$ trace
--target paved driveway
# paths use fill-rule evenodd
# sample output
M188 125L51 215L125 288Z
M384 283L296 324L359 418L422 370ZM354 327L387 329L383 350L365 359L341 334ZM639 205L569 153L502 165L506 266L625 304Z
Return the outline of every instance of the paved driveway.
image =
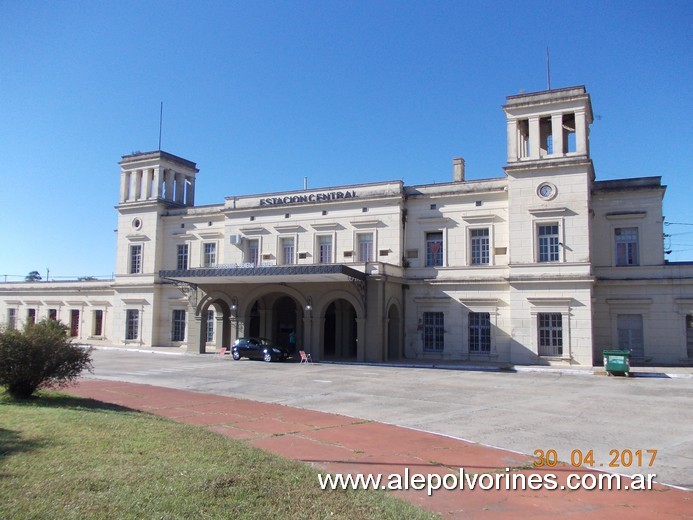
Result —
M168 355L99 348L94 354L96 377L211 393L334 413L423 430L529 454L539 450L555 450L559 459L567 462L592 450L595 467L630 475L637 473L656 473L658 482L693 489L693 378L620 378L589 375L568 375L552 372L498 373L416 368L318 364L306 365L241 360L237 362L211 355ZM649 467L652 451L658 450L653 466ZM629 452L634 455L629 467Z

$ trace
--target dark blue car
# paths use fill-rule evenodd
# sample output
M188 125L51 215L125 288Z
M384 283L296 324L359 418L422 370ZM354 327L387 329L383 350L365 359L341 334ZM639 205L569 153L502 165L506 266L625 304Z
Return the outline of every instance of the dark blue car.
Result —
M234 343L231 350L231 353L234 360L238 360L243 357L251 359L261 359L267 362L276 361L278 360L283 361L289 358L290 354L288 349L276 345L266 338L239 338Z

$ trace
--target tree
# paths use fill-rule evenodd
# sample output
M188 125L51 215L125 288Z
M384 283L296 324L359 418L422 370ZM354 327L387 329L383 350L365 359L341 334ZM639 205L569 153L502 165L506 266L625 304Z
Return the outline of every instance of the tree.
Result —
M28 398L39 388L63 387L71 383L85 370L92 371L91 348L83 348L72 344L67 334L68 328L56 320L45 319L38 323L26 325L23 331L8 329L0 332L0 385L5 386L9 394L15 398Z
M35 271L31 271L25 278L25 281L28 282L40 281L43 279L42 278L39 272L34 270Z
M81 281L93 281L97 280L97 278L93 276L81 276L76 280Z

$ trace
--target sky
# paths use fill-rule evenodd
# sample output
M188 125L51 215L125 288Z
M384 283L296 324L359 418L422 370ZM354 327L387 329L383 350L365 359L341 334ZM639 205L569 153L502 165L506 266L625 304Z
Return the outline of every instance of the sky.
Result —
M591 153L598 180L660 175L667 188L664 204L667 258L671 261L693 261L693 217L690 182L693 153L693 1L640 1L343 1L72 1L0 0L0 222L3 238L0 248L0 281L20 280L33 269L56 280L84 276L111 276L114 270L120 159L124 155L158 149L160 107L163 102L162 149L197 163L196 204L221 204L227 196L302 189L304 176L312 188L401 179L407 185L452 181L452 158L465 157L467 179L502 177L506 158L506 124L502 107L508 95L547 89L547 47L550 54L551 88L585 85L591 96L595 119L591 129Z

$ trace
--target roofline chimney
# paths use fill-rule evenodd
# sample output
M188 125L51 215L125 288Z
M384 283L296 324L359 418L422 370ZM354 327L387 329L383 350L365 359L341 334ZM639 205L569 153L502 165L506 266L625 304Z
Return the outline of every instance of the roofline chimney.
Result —
M462 157L458 157L453 159L453 178L454 182L465 182L465 161Z

